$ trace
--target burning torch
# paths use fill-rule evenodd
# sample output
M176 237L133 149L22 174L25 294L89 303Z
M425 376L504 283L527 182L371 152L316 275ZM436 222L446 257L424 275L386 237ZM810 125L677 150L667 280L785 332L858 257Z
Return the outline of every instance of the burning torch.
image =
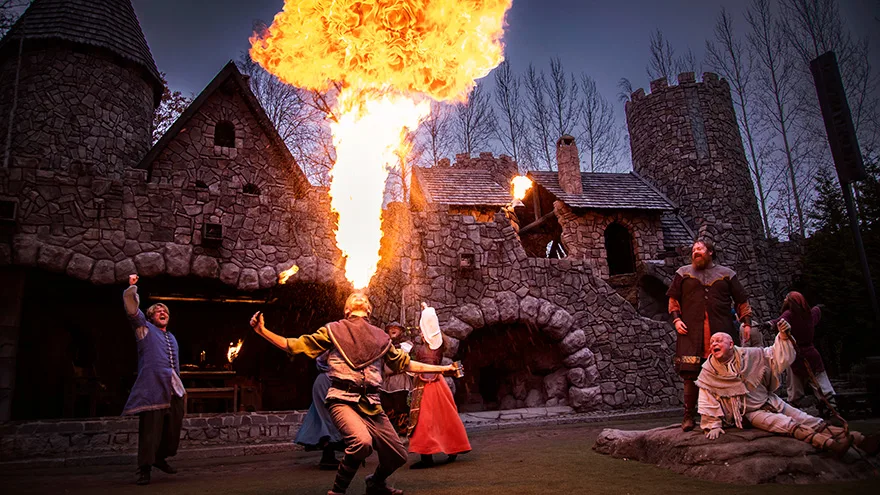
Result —
M524 208L524 204L522 200L527 192L532 187L533 183L527 176L516 176L511 180L512 190L512 202L502 209L509 220L510 220L515 231L519 232L519 219L515 208Z

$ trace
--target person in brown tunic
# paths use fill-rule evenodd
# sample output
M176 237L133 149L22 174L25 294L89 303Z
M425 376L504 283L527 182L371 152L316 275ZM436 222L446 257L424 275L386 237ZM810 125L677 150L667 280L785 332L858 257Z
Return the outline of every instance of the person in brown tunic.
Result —
M681 426L684 431L691 431L696 426L693 417L696 412L699 390L694 382L699 375L702 363L709 355L709 343L711 335L720 332L730 335L734 343L738 343L740 334L731 317L731 301L733 301L737 316L742 326L742 336L747 342L750 338L752 313L745 290L732 269L714 263L715 251L714 245L709 240L696 240L692 247L692 263L678 269L667 292L669 299L669 312L677 333L676 354L674 360L675 368L684 382L684 416Z

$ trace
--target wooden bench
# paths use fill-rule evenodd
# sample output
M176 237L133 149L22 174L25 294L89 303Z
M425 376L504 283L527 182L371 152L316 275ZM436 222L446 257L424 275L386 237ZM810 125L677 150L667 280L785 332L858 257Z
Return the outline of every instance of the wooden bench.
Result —
M238 386L237 384L230 387L198 388L188 388L184 397L184 407L185 413L188 413L188 401L190 398L195 399L232 399L233 407L232 412L238 411Z

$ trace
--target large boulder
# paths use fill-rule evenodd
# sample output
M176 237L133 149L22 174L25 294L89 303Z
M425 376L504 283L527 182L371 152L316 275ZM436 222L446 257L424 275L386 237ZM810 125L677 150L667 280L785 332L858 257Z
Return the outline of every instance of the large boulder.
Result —
M840 460L815 449L805 442L755 429L728 429L716 441L709 440L699 431L683 433L678 424L650 430L630 431L606 429L601 432L593 448L600 453L656 465L700 480L741 484L778 483L791 483L804 484L868 478L880 463L873 457L869 463L860 459L852 449Z

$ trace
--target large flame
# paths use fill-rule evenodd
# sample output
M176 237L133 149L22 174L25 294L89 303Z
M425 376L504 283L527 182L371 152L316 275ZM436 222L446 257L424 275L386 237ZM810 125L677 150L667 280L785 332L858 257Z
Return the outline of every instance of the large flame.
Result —
M243 339L238 339L237 344L230 343L227 352L227 359L229 363L232 363L237 357L239 353L243 343Z
M339 215L337 245L346 257L346 276L356 288L366 288L376 270L381 232L381 210L386 177L408 135L429 112L429 98L439 101L464 101L478 78L485 76L502 61L504 17L513 0L285 0L284 9L265 32L252 38L251 57L270 72L289 84L317 91L340 88L333 110L336 120L331 126L337 159L331 174L331 206Z
M524 199L526 192L531 188L533 184L532 180L525 176L515 176L511 181L513 188L513 198L520 200Z

